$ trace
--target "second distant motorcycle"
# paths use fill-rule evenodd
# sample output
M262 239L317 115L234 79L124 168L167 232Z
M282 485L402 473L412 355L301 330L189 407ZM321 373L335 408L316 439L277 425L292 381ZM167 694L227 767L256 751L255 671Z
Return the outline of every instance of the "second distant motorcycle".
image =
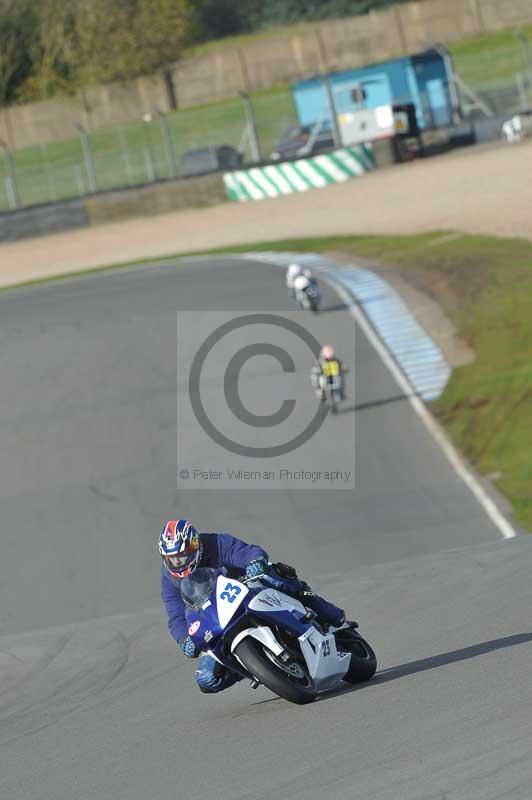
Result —
M333 414L336 414L338 410L338 404L345 399L344 388L344 373L347 371L340 360L336 355L333 347L329 345L325 345L321 350L318 361L312 367L310 373L311 382L321 402L326 405Z
M294 283L295 299L301 309L308 310L318 314L321 297L317 283L314 278L310 278L303 274L296 277Z

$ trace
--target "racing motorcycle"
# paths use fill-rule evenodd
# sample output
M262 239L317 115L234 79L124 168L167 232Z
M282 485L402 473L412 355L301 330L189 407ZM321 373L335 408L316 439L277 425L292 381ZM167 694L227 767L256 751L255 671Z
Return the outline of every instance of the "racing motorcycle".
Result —
M330 632L320 625L315 614L298 600L268 585L267 578L241 579L229 578L224 569L199 568L181 582L181 592L187 608L188 632L198 650L206 652L221 664L251 681L253 689L262 684L280 697L297 704L311 703L318 694L341 687L345 682L351 684L367 681L375 674L377 663L374 651L358 632L356 622Z
M321 391L322 402L325 403L332 413L336 414L338 410L338 405L343 399L343 378L341 373L338 374L327 376L320 374L319 379L319 384Z
M303 277L295 280L295 298L297 303L302 310L310 310L316 314L318 313L321 296L316 282Z

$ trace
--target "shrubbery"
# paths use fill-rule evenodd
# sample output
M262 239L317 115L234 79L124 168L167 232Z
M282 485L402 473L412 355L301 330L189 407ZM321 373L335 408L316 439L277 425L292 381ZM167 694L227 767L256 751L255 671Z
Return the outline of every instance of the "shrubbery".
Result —
M21 100L43 99L59 92L74 92L91 84L132 78L153 72L179 60L185 48L193 44L281 25L363 13L407 0L135 0L0 0L0 105Z

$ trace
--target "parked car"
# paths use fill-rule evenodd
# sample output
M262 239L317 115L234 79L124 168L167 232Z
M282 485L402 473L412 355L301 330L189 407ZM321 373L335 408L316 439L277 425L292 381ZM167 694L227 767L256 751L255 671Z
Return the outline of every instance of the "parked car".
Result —
M302 156L312 155L334 147L334 138L332 128L330 122L323 122L318 128L316 124L308 125L303 125L290 127L276 144L274 149L270 156L272 160L282 160Z
M180 177L186 177L197 176L219 171L237 169L241 167L243 159L242 154L233 147L228 145L219 145L189 150L182 155L180 162Z

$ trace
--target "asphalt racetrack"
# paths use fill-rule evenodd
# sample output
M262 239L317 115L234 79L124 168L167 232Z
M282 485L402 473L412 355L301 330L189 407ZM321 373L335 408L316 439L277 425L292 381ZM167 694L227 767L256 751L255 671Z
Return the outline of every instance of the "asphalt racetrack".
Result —
M176 313L177 309L290 310L282 273L277 267L226 258L135 268L7 292L0 297L0 434L2 533L0 564L0 797L4 800L158 800L265 799L370 798L374 800L529 800L532 793L532 693L529 686L532 651L532 554L524 536L505 542L418 420L393 379L360 331L344 412L325 421L328 449L342 451L356 421L356 490L176 490ZM176 516L190 516L202 530L227 530L264 546L273 558L291 562L320 592L347 608L378 653L379 671L372 682L299 708L243 683L215 697L201 694L194 683L194 664L179 653L168 633L159 597L159 563L154 544L163 520ZM307 322L317 336L338 343L352 336L353 320L332 291L325 289L325 312ZM251 404L268 397L270 376L250 375L246 389Z

